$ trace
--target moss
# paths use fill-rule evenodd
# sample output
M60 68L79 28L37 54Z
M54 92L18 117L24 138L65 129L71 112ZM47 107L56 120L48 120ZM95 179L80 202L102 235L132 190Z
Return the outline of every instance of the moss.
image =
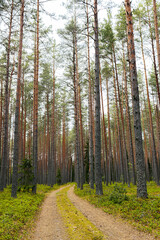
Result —
M80 239L87 240L96 240L109 239L101 233L87 218L85 218L83 214L78 210L76 208L67 197L67 192L69 188L66 188L58 193L57 194L57 203L59 211L63 218L65 224L67 228L68 233L71 240L82 240Z
M27 235L26 230L31 227L32 222L35 217L36 214L45 197L46 193L54 189L56 189L59 187L56 184L53 188L43 185L38 185L37 190L37 194L35 195L30 192L19 192L16 199L12 198L11 197L11 191L10 186L5 189L4 192L0 192L0 239L4 239L15 240L22 239L26 233Z

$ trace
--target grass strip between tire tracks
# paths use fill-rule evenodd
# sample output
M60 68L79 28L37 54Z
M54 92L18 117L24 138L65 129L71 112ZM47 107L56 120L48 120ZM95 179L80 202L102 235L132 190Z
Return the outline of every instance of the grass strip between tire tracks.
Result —
M103 235L101 231L94 226L81 212L73 205L67 196L67 192L69 189L69 187L68 187L57 193L57 205L60 213L62 217L67 228L68 233L71 240L82 240L80 239L87 240L97 240L108 239L107 237Z

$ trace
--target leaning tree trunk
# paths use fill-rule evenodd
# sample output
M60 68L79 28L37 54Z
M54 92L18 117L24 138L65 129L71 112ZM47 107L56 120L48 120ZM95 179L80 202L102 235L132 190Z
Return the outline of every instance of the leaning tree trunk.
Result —
M146 182L145 169L144 156L142 138L141 120L140 115L139 94L137 76L136 62L135 53L134 40L133 27L132 16L130 0L125 0L126 18L127 25L128 41L128 46L129 56L130 66L131 76L132 92L133 110L134 122L135 142L136 161L137 179L137 197L147 198L147 189Z
M97 4L97 0L94 0L94 24L95 42L95 176L96 190L96 194L98 195L102 195L103 193L102 184L101 165L101 139L100 120L100 98L99 79L99 48L98 29L98 17Z
M15 116L15 120L14 139L14 149L13 164L13 168L12 185L12 189L11 196L13 197L17 197L18 176L18 166L19 150L19 137L20 119L20 95L21 87L20 83L21 75L21 70L22 52L23 34L23 28L24 10L24 0L21 0L20 20L20 37L19 44L18 63L18 71L17 84L16 103Z

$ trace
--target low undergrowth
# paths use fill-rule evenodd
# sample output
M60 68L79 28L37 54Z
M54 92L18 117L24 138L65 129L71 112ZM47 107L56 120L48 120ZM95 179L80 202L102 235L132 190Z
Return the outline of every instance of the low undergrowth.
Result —
M37 194L35 194L35 195L30 192L18 192L17 199L11 198L11 188L10 186L5 189L4 188L4 192L0 192L0 239L18 240L24 238L22 237L26 234L26 230L30 227L31 227L31 223L35 216L41 204L45 197L45 194L51 190L59 188L59 186L55 184L53 188L43 185L38 185L37 188Z
M79 196L87 200L91 203L98 207L102 208L106 213L117 215L127 220L140 230L154 234L155 237L160 238L160 187L155 184L155 183L151 182L147 184L148 188L148 192L149 196L148 199L137 199L136 194L136 186L131 185L131 187L126 186L128 185L123 185L119 183L118 184L114 184L107 186L103 185L103 191L104 195L98 197L95 193L95 190L90 189L88 184L84 185L84 189L82 190L75 188L75 193ZM115 190L117 187L122 189L122 193L118 193Z
M69 188L66 188L58 193L57 194L57 203L59 211L63 218L69 234L70 239L73 240L98 240L107 239L87 218L85 218L83 214L78 210L76 208L67 197L67 192Z

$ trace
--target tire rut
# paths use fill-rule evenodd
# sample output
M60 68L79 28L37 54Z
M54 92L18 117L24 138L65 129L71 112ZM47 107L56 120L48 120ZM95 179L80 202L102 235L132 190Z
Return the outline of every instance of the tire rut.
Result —
M38 218L34 232L31 237L30 239L33 240L69 240L69 237L68 239L66 228L63 223L63 220L62 220L57 208L56 199L56 193L62 190L64 188L61 188L57 190L50 193L46 199L44 201L42 205L42 209Z
M71 201L75 206L78 209L83 213L85 217L87 217L89 221L90 221L104 234L108 236L110 240L154 240L155 238L149 234L141 232L136 229L125 221L120 218L110 215L101 210L101 209L97 208L89 203L87 201L80 198L74 194L74 187L73 188L72 186L68 192L68 196Z

